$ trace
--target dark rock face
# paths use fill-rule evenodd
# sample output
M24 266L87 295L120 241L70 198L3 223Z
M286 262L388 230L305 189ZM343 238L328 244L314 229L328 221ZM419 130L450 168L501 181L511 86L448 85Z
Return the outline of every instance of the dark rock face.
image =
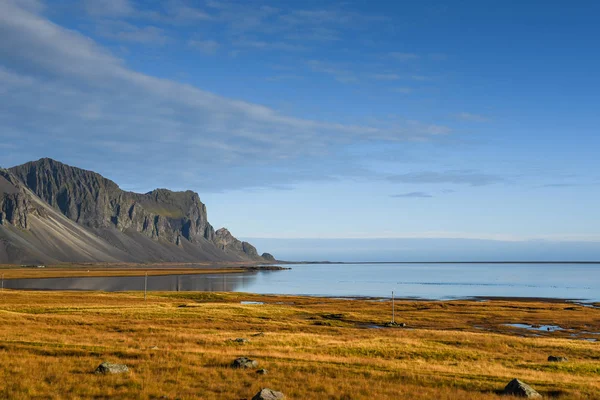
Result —
M208 221L206 207L201 201L197 193L191 191L175 192L164 189L157 189L145 194L122 191L117 184L94 172L72 167L50 159L42 159L11 168L6 174L19 181L43 201L71 220L93 230L97 233L113 229L123 232L136 232L155 241L170 243L182 249L189 243L206 247L215 246L230 255L229 259L243 259L262 260L253 245L237 240L227 229L220 229L217 233ZM10 179L3 176L4 181L0 181L0 194L3 187L7 187L5 195L0 198L0 222L7 221L16 226L26 228L29 205L16 189L15 193L8 192L11 187ZM218 252L212 251L212 258L218 258Z
M538 399L542 397L540 394L531 387L518 379L514 379L504 388L503 394L508 395L519 397L523 397L527 398Z
M264 253L260 256L267 261L273 262L277 260L275 258L272 254L268 253Z
M214 236L213 241L217 246L220 249L226 252L243 253L248 257L252 259L258 259L262 258L258 254L256 248L247 242L243 242L237 239L225 228L221 228L215 232Z
M99 365L95 371L96 374L116 374L125 373L129 371L128 367L126 365L120 364L116 364L107 362L103 362L103 363Z
M22 192L18 186L19 184L14 177L5 170L0 170L0 225L9 224L22 229L28 229L28 222L27 218L30 211L33 211L33 207L26 194Z
M255 395L252 399L253 400L281 400L285 399L285 397L283 393L268 388L264 388Z
M42 159L6 170L0 168L0 262L7 263L38 262L146 262L245 261L249 260L264 261L250 243L240 241L224 228L216 232L208 221L206 207L194 191L174 192L164 189L157 189L144 194L123 191L113 182L94 172L72 167L50 159Z
M11 172L39 197L70 219L82 225L92 228L116 227L120 231L132 229L154 239L160 238L175 244L183 238L193 243L202 239L213 240L214 230L207 220L206 208L196 193L190 191L182 192L174 192L164 189L158 189L145 194L138 194L121 190L117 184L94 172L72 167L50 159L44 159L12 168Z

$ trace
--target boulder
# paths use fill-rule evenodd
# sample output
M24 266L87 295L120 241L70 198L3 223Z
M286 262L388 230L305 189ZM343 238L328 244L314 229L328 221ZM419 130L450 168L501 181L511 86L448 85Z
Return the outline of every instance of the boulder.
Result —
M534 399L538 399L542 397L540 394L531 387L525 383L516 378L509 382L502 393L506 395L510 395L518 397L522 397Z
M245 369L250 368L256 368L258 365L257 361L249 359L250 358L245 357L241 357L234 360L231 366L234 368L241 368Z
M568 358L560 356L554 356L550 355L547 360L550 362L564 362L568 361Z
M234 339L229 339L229 341L239 344L245 344L249 342L247 339L243 338L238 338Z
M267 388L264 388L259 391L252 399L253 400L281 400L285 399L285 397L283 393Z
M129 371L128 367L126 365L120 364L110 363L108 362L104 362L99 365L95 371L96 374L116 374L125 373Z
M255 372L260 375L264 375L268 374L268 371L265 369L260 369Z

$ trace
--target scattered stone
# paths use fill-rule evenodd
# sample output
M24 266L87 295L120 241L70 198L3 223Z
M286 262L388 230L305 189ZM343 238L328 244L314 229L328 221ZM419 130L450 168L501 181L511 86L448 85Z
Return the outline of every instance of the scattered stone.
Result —
M125 365L121 364L117 364L106 362L104 362L99 365L95 371L96 374L116 374L125 373L129 371L128 367Z
M234 360L231 366L234 368L241 368L245 369L252 368L256 368L258 365L257 361L249 359L250 358L245 357L241 357Z
M264 332L261 332L251 335L253 337L263 337L265 335Z
M241 344L245 344L249 342L247 339L243 338L237 338L235 339L230 339L230 341L236 343Z
M264 375L268 374L268 371L265 369L260 369L255 372L260 375Z
M510 395L518 397L522 397L534 399L538 399L542 397L540 394L531 387L525 383L515 378L504 388L503 394Z
M383 325L386 327L406 327L407 325L406 323L388 322Z
M281 400L285 399L285 397L283 393L267 388L264 388L255 395L252 399L253 400Z
M148 349L150 350L159 350L159 347L157 346L153 346Z
M548 361L551 362L564 362L568 361L568 359L567 357L557 356L552 356L552 355L548 357Z

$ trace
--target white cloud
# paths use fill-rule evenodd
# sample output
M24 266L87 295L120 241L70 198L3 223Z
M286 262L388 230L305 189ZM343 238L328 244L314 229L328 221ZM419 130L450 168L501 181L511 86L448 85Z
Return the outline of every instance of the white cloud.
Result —
M211 40L189 40L188 45L201 51L207 54L213 54L216 52L220 45L217 41Z
M90 15L96 16L100 16L121 17L130 15L134 12L134 8L128 0L85 0L84 3L86 10Z
M505 178L497 175L468 170L451 170L442 172L432 171L423 171L392 175L388 177L388 181L396 183L419 184L453 184L475 186L482 186L506 182Z
M384 74L380 73L378 74L373 74L372 77L373 78L377 80L392 81L399 80L400 78L401 77L397 74Z
M143 165L145 174L157 182L173 182L183 169L190 177L186 185L201 187L253 186L283 184L306 179L329 179L320 169L337 147L364 140L400 141L422 137L426 138L448 132L448 128L418 123L389 127L346 124L300 118L280 113L266 106L224 97L193 86L166 79L153 77L128 68L125 63L92 40L75 31L66 29L11 2L0 3L0 36L12 39L0 42L0 92L11 101L0 103L0 120L5 138L7 132L16 132L19 150L10 155L25 154L28 158L52 156L88 167L114 168L112 177ZM333 75L340 80L354 78L350 73L316 62L311 65L316 70ZM331 173L347 174L357 166L343 165ZM287 167L275 175L271 166L286 163ZM212 179L211 171L223 179Z
M403 61L401 62L416 60L420 58L420 56L416 54L412 53L398 52L391 52L387 55L391 58L398 61Z
M458 119L465 121L476 122L488 122L489 118L485 116L466 112L462 112L455 115Z

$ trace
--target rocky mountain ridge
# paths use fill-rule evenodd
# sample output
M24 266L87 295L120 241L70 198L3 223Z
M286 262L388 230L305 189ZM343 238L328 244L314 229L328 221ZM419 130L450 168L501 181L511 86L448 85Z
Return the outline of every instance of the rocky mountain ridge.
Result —
M241 261L246 260L265 261L251 244L239 241L225 228L216 231L208 221L206 206L202 203L198 194L191 191L175 192L165 189L158 189L142 194L124 191L114 182L94 172L72 167L54 160L47 158L0 171L0 229L17 228L27 231L31 228L27 222L33 213L38 218L44 218L43 209L50 208L114 247L121 253L129 254L131 259L142 262L153 261Z

